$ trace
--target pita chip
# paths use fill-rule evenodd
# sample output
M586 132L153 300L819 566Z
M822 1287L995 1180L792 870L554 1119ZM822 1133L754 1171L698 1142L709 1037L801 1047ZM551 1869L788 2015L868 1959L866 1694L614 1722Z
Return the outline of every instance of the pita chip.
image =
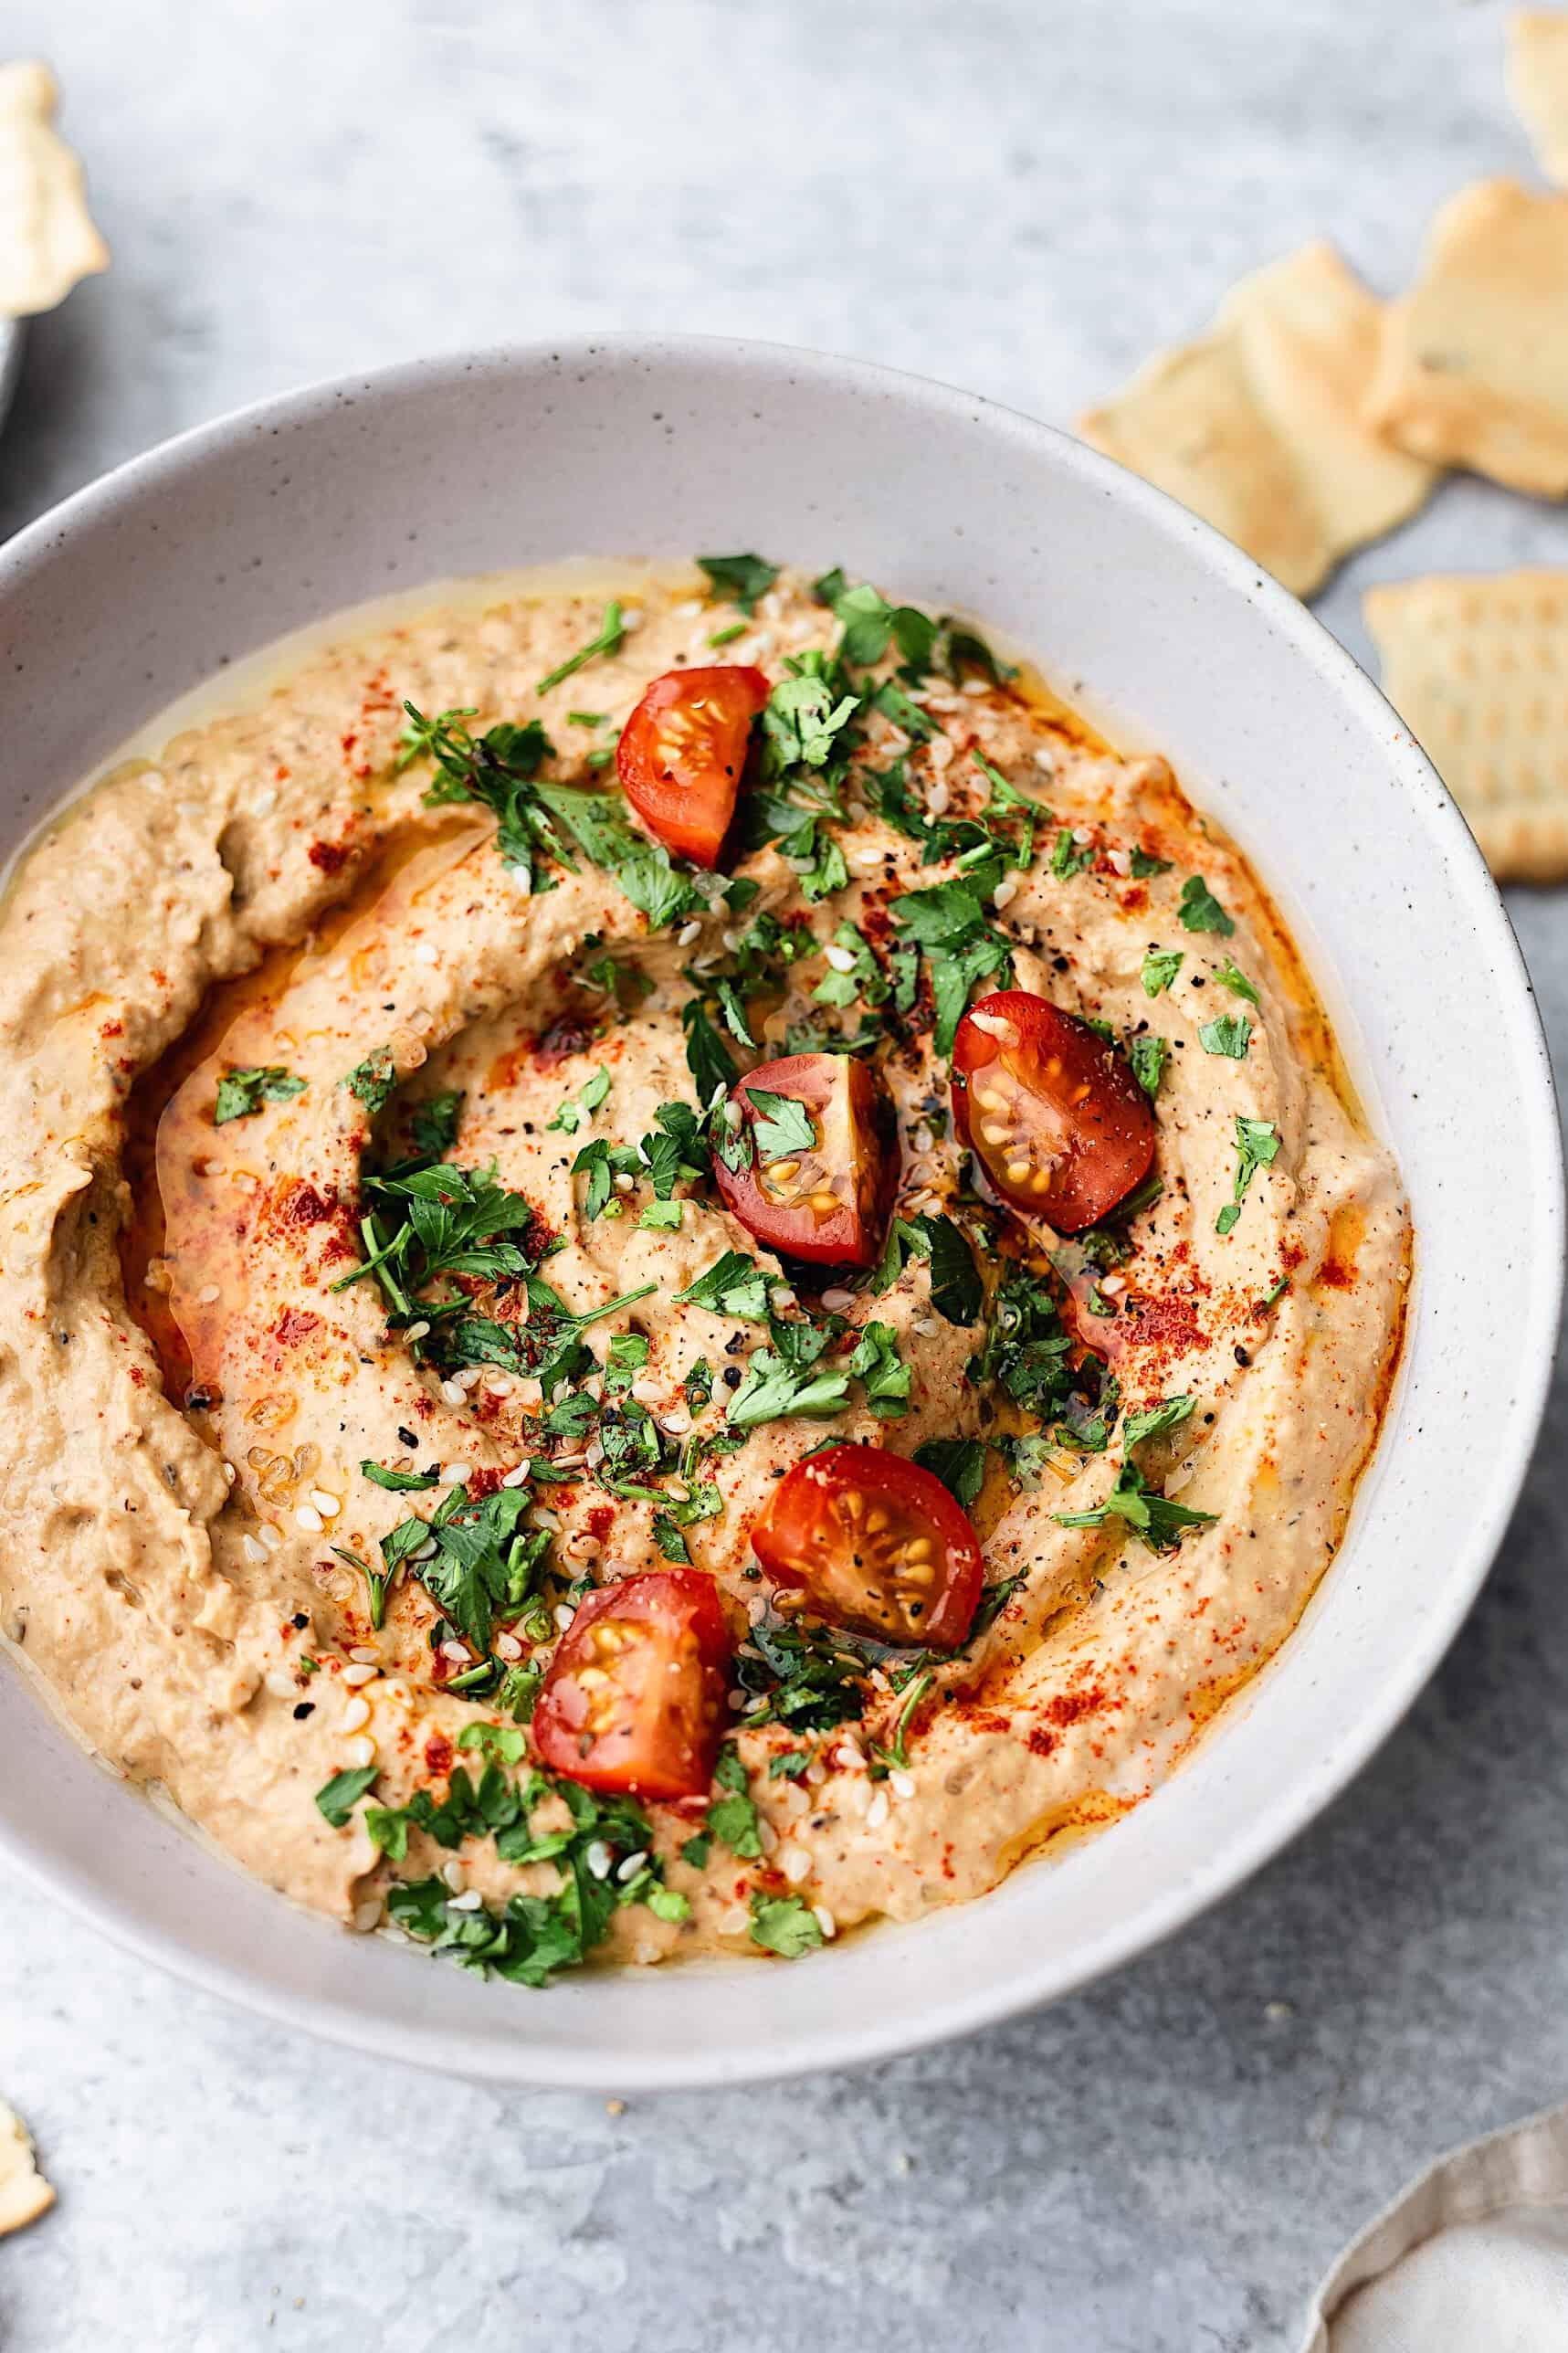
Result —
M1568 570L1529 569L1493 575L1436 575L1371 589L1363 608L1381 657L1384 691L1434 761L1499 881L1557 881L1568 878Z
M1545 174L1560 185L1568 185L1568 10L1526 10L1514 13L1508 26L1507 78L1510 98L1529 132Z
M1568 195L1531 192L1506 178L1466 187L1439 210L1429 230L1419 279L1408 293L1388 309L1383 352L1366 410L1369 424L1423 459L1470 470L1522 492L1557 499L1568 494Z
M1299 595L1308 596L1350 550L1392 529L1422 504L1436 477L1433 466L1385 442L1363 422L1363 412L1382 343L1383 308L1326 243L1316 242L1245 279L1226 297L1208 335L1152 359L1124 392L1079 419L1081 436L1208 520Z
M21 317L55 307L80 279L107 268L110 256L88 213L81 164L52 127L59 94L49 69L36 61L0 66L0 316Z
M0 2236L21 2228L37 2218L54 2203L55 2192L37 2168L33 2144L22 2120L0 2101Z

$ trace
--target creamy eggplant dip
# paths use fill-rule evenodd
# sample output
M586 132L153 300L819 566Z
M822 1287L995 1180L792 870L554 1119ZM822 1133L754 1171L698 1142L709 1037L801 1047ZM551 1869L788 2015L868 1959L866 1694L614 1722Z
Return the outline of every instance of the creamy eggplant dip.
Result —
M1290 1632L1332 1554L1375 1435L1402 1330L1409 1233L1397 1169L1351 1104L1322 1015L1267 895L1158 757L1124 758L975 633L833 573L815 582L744 555L589 595L535 583L342 633L271 686L97 784L29 849L0 914L0 1338L12 1408L0 1513L0 1629L76 1732L118 1773L166 1797L240 1865L301 1904L532 1986L586 1958L806 1952L864 1921L908 1920L991 1889L1016 1863L1137 1804Z

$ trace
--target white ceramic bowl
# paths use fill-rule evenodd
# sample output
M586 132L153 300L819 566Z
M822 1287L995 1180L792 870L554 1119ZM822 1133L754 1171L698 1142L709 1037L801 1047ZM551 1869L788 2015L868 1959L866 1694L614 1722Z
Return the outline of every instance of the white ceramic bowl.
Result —
M1122 737L1167 751L1194 791L1249 850L1309 955L1376 1126L1398 1150L1414 1203L1419 1267L1403 1374L1346 1542L1298 1631L1184 1771L1110 1833L920 1926L850 1939L795 1966L738 1963L572 1979L542 1995L481 1982L443 1963L301 1916L220 1863L78 1753L14 1675L0 1670L0 1853L132 1949L296 2025L462 2074L622 2091L739 2080L869 2059L971 2029L1066 1991L1150 1947L1253 1872L1340 1790L1408 1707L1459 1624L1504 1531L1540 1419L1552 1356L1562 1263L1562 1176L1552 1080L1530 988L1498 895L1450 799L1375 689L1299 604L1184 511L1065 437L965 395L872 368L774 348L638 338L435 361L271 401L140 458L37 523L0 553L5 764L0 848L7 848L137 724L225 663L337 608L426 580L584 554L676 556L737 546L872 578L919 601L985 617Z

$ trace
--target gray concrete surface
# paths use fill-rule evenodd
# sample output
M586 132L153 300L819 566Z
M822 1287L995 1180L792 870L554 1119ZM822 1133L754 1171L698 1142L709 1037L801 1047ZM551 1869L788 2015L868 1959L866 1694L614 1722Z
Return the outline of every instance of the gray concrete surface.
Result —
M0 2341L13 2353L254 2353L271 2347L478 2353L546 2341L616 2353L893 2353L985 2345L990 2353L1286 2353L1310 2280L1360 2220L1442 2147L1568 2093L1568 1613L1563 1593L1568 1393L1559 1388L1547 1441L1484 1600L1414 1717L1333 1812L1233 1903L1136 1967L1054 2011L870 2074L630 2107L443 2084L297 2041L133 1965L50 1906L0 1883L0 2086L33 2120L62 2197L51 2218L0 2248ZM1529 166L1501 92L1501 7L1442 0L184 0L163 6L5 0L0 48L53 56L116 267L37 328L0 459L0 530L16 526L120 458L232 404L305 378L466 341L641 323L736 332L848 350L963 383L1061 420L1160 342L1195 328L1236 274L1323 231L1386 290L1407 274L1431 206L1475 174ZM1563 515L1458 483L1394 543L1364 553L1321 600L1325 617L1360 652L1359 587L1436 565L1568 560ZM1560 894L1514 903L1556 1044L1568 1052L1568 938ZM1484 1139L1496 1159L1506 1216L1508 1139Z

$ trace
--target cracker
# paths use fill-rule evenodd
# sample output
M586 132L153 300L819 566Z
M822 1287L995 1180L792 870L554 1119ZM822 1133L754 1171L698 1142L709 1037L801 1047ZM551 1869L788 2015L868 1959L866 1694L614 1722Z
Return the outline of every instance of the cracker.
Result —
M51 73L39 62L21 62L0 67L0 315L16 317L40 312L57 305L81 278L106 269L110 256L89 215L80 164L52 127L59 94Z
M1468 469L1526 493L1555 498L1568 494L1568 195L1531 193L1507 178L1473 184L1448 201L1437 213L1428 232L1421 274L1409 293L1388 308L1382 357L1365 411L1369 423L1422 458Z
M1381 350L1383 309L1328 245L1318 241L1243 280L1226 297L1207 336L1152 359L1120 396L1087 413L1079 422L1081 436L1212 522L1300 596L1309 595L1350 550L1388 531L1420 506L1434 481L1434 468L1384 441L1362 421L1367 392Z
M1568 570L1528 569L1493 575L1435 575L1368 590L1363 608L1382 659L1384 691L1429 754L1454 797L1499 881L1557 881L1568 878Z
M1531 139L1546 175L1560 185L1568 185L1568 12L1557 11L1517 11L1509 21L1507 42L1507 79L1509 94Z
M0 2101L0 2236L21 2228L37 2218L54 2203L55 2191L37 2168L33 2144L22 2120Z

